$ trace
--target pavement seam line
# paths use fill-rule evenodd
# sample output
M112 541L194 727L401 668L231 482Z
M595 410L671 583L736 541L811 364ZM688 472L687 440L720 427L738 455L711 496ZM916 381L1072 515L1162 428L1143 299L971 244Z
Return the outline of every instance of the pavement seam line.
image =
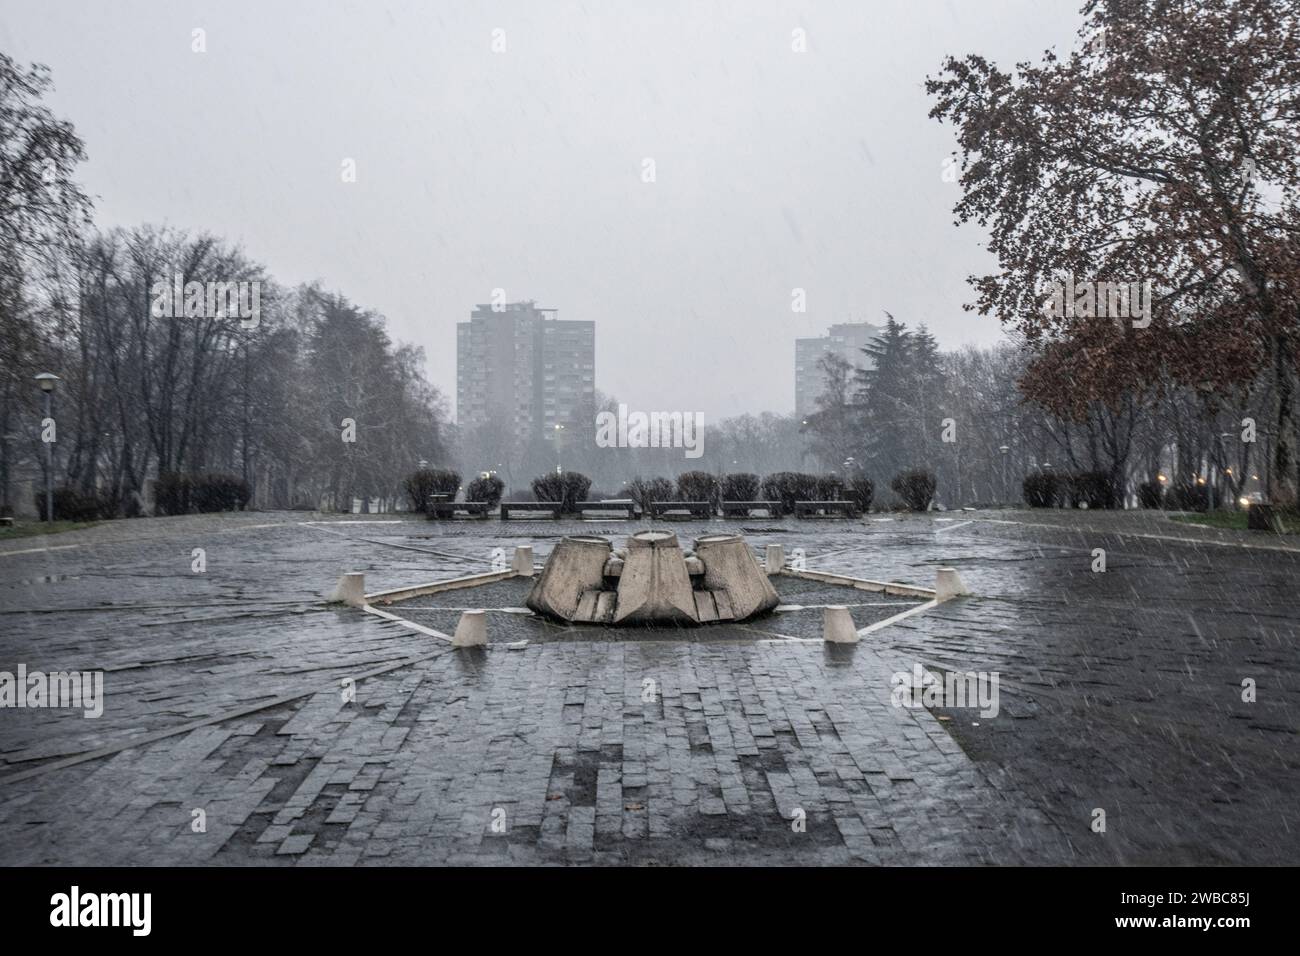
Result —
M113 756L126 750L148 745L168 738L279 706L320 693L325 688L317 687L311 690L280 696L265 702L195 721L173 728L160 730L134 738L126 742L60 759L36 768L0 776L0 786L28 779L56 770L62 769L104 757ZM361 681L442 655L440 651L403 659L353 676L353 681Z

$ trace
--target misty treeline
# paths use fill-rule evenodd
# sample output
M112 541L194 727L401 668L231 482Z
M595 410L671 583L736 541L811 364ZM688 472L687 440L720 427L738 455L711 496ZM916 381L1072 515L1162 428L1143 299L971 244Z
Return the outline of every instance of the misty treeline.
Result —
M451 454L445 401L425 377L422 350L390 341L382 317L314 284L286 290L238 248L215 237L150 227L96 231L90 219L91 203L75 182L74 169L86 154L70 123L55 118L40 102L50 83L43 67L23 68L0 54L0 422L0 505L11 511L18 477L44 478L43 399L32 377L50 371L62 378L53 396L55 483L93 499L101 517L138 513L146 502L146 482L157 477L224 474L246 483L259 507L352 508L353 497L398 500L403 477L424 461L443 464ZM171 286L178 274L185 283L258 283L258 315L198 315L162 317L156 283Z
M764 475L813 467L815 462L796 417L768 412L735 416L714 421L704 417L698 457L688 457L682 447L600 447L597 443L596 416L603 411L617 415L619 400L597 391L594 401L583 403L568 416L564 428L549 440L536 439L521 450L516 448L508 428L491 422L458 433L457 455L471 470L495 470L508 490L523 492L534 478L558 470L579 472L592 479L592 493L612 497L635 477L675 477L685 472L701 470L715 474L741 472Z
M1198 391L1167 380L1141 392L1128 392L1114 405L1094 400L1078 416L1061 416L1026 398L1019 384L1034 362L1033 352L1020 343L942 353L923 324L913 330L887 313L886 325L856 364L831 353L820 363L827 384L806 424L816 458L826 470L866 473L881 496L893 476L911 468L926 468L937 475L937 501L953 506L1021 501L1023 477L1042 468L1066 476L1088 472L1103 472L1129 504L1136 504L1139 485L1148 484L1170 490L1204 486L1219 502L1230 506L1244 494L1267 486L1272 450L1256 424L1242 425L1254 408L1269 407L1269 377L1221 391Z
M312 284L285 291L236 248L210 237L142 227L87 235L67 252L47 282L39 307L30 301L5 320L19 325L26 348L6 355L5 407L28 454L39 458L38 396L30 381L37 370L56 370L62 379L55 396L58 429L56 481L100 500L105 516L139 512L146 480L152 476L227 474L247 482L260 507L351 508L353 497L396 500L401 494L401 478L424 460L441 463L448 455L445 405L437 390L424 379L422 350L389 341L381 317ZM154 317L152 288L178 273L195 282L259 281L261 310L255 325L238 317ZM7 465L14 451L8 441L0 449Z

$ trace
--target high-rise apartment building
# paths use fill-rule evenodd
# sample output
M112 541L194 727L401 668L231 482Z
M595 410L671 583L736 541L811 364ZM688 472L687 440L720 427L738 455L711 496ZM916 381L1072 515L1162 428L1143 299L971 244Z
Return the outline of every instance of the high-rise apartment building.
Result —
M552 314L557 310L538 308L532 300L496 306L477 305L468 320L457 324L457 423L469 429L491 421L507 426L517 447L523 448L538 435L551 441L556 424L567 424L578 409L594 400L594 321L557 320Z
M838 354L856 368L870 368L872 362L861 350L882 332L880 327L866 323L844 323L831 326L825 336L795 339L796 415L803 416L816 411L816 400L825 388L825 377L817 365L823 357L832 352Z

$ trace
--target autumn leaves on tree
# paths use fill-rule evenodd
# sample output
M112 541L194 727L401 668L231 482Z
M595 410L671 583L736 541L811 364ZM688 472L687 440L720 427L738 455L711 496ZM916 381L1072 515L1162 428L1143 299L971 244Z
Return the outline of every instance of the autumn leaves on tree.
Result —
M1092 0L1085 7L1078 49L1065 58L1047 51L1038 65L1021 63L1007 73L977 54L948 60L927 83L935 118L957 126L963 197L954 208L959 222L974 221L988 230L988 249L997 256L998 273L970 279L977 295L971 307L1022 334L1033 358L1021 384L1029 397L1076 419L1185 385L1211 397L1245 391L1272 447L1272 499L1296 501L1296 385L1300 316L1300 5L1295 0ZM1078 281L1153 282L1150 325L1065 313L1044 307L1047 285L1068 278Z

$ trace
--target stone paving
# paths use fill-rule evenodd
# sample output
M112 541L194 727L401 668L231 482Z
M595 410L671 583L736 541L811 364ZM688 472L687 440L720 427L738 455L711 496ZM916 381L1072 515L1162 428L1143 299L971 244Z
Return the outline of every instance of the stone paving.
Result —
M486 570L493 550L531 541L541 560L560 533L626 534L627 522L417 522L274 513L130 521L0 546L0 669L104 669L107 704L99 720L59 710L0 710L0 864L390 864L1295 863L1298 855L1300 550L1288 539L1219 532L1137 514L981 512L843 520L678 523L682 535L742 526L753 544L805 548L810 567L930 586L937 566L956 566L977 596L950 602L874 633L852 648L779 641L544 641L466 651L355 609L325 608L318 599L342 570L365 570L371 591ZM890 676L920 663L932 669L999 673L1000 714L891 706ZM51 761L103 747L127 749L55 770ZM130 743L195 722L194 729L130 747ZM1242 702L1244 678L1256 680L1258 701ZM1089 829L1095 809L1106 810L1106 833ZM207 571L192 572L193 548L204 548ZM1092 572L1095 548L1106 549L1107 572ZM344 701L342 679L355 680L355 701Z

